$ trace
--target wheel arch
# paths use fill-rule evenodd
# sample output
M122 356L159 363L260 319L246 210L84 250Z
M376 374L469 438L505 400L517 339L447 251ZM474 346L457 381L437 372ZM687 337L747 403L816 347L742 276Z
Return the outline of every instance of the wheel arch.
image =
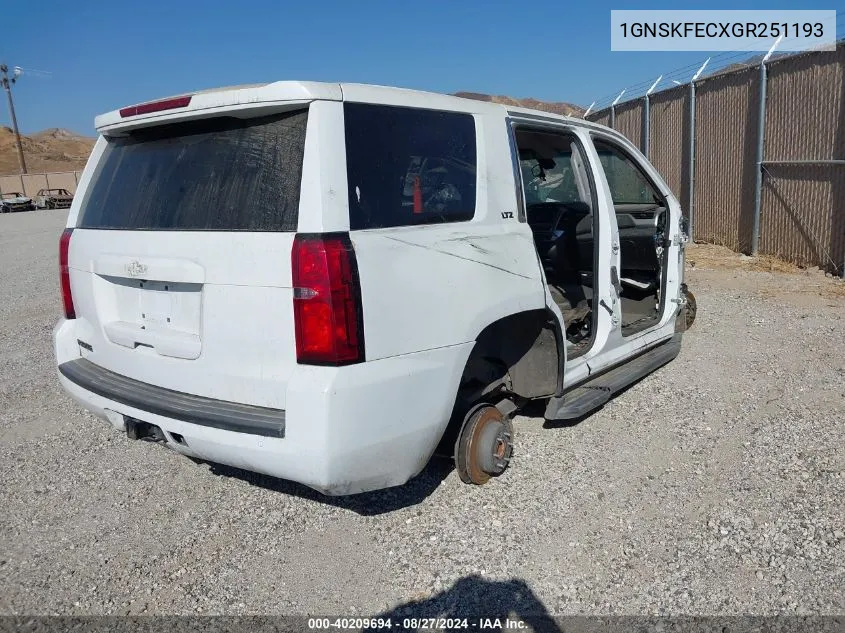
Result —
M565 338L558 318L546 307L514 313L501 317L486 325L475 338L475 343L466 361L457 386L452 414L443 435L438 452L445 453L450 451L467 411L479 403L497 404L504 400L511 400L521 404L532 399L554 396L562 393L565 358Z

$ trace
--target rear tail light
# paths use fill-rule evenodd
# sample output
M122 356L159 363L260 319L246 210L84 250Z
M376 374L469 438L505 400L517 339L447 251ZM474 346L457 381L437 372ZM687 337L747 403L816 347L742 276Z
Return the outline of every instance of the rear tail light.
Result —
M65 316L66 319L74 319L76 318L71 289L68 263L69 259L69 247L73 229L68 227L61 235L59 243L59 262L60 282L61 292Z
M332 234L301 234L296 236L292 251L293 299L297 360L301 364L328 365L341 365L362 362L364 357L363 325L360 286L355 255L348 233Z
M185 107L190 104L192 95L183 96L130 106L120 109L120 116L123 118L145 114L166 110Z

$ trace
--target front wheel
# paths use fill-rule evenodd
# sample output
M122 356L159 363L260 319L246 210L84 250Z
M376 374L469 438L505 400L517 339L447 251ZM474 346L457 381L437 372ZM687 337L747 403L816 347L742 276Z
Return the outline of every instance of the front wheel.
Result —
M676 331L685 332L690 329L695 321L697 314L697 304L695 296L692 291L688 288L686 284L681 284L681 294L684 300L682 307L676 318Z
M513 448L513 430L511 422L493 405L483 404L472 408L465 418L456 442L454 456L456 468L462 481L481 486L490 479L503 473L509 464Z

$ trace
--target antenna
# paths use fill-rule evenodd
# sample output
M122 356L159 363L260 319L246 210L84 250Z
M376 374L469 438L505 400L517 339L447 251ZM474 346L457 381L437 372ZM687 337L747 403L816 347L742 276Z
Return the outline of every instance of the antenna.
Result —
M594 100L583 114L583 118L586 118L592 110L592 109L595 105L596 101Z

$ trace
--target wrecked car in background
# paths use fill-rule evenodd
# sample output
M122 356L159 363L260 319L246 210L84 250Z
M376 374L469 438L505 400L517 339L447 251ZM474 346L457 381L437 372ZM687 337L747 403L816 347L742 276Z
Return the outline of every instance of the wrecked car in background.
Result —
M46 189L40 189L37 193L35 199L35 207L39 209L62 209L71 207L73 199L73 195L67 190L63 188L50 188Z
M35 210L32 198L26 196L18 192L9 192L0 194L0 212L4 213Z

